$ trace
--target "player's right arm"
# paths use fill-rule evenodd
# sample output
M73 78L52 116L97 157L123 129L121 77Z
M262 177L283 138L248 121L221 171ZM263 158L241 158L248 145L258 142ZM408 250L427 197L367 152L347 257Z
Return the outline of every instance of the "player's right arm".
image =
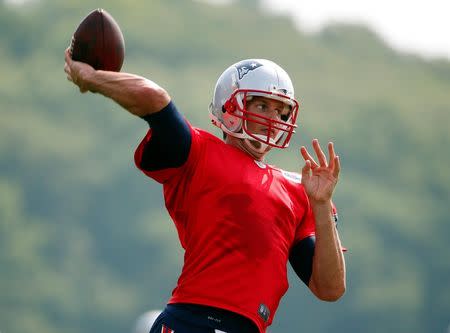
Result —
M89 91L100 94L111 99L120 105L130 113L142 118L148 123L151 129L151 138L142 147L142 152L139 162L139 167L143 170L152 171L181 166L186 161L189 154L191 143L191 134L190 127L171 101L169 94L162 88L152 81L140 76L127 73L96 70L89 65L78 61L72 61L68 48L65 53L65 61L64 70L67 74L67 78L79 87L82 93Z
M101 94L113 100L132 114L141 117L149 124L151 130L144 140L145 144L140 145L139 160L136 161L140 169L147 171L153 171L178 167L186 161L189 154L191 143L191 132L188 123L178 111L165 90L152 81L140 76L127 73L96 70L88 64L72 60L68 48L65 52L65 70L68 79L78 86L82 93L89 91Z
M72 60L68 49L65 50L65 64L64 69L67 74L67 78L80 88L81 93L89 91L95 93L99 93L113 100L132 114L142 117L158 112L168 105L170 101L170 96L164 89L152 81L137 75L127 73L96 70L88 64Z

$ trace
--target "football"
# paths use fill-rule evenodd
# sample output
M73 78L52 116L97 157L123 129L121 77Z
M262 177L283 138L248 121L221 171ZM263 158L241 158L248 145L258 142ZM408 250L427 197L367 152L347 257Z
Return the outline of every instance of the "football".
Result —
M103 9L99 8L88 14L80 23L72 37L70 48L70 53L73 60L87 63L97 70L120 71L124 60L125 50L125 45L123 35L119 26L112 16L108 12Z

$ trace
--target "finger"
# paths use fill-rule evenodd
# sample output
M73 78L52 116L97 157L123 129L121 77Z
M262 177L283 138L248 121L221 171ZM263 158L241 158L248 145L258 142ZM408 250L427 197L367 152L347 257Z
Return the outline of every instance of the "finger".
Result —
M302 169L302 179L303 181L307 180L310 176L311 166L311 162L310 160L306 160L305 164Z
M71 71L69 66L66 62L64 66L64 71L68 74L70 75L71 73Z
M313 157L312 157L304 146L302 146L300 150L301 154L306 162L307 161L309 160L311 163L311 168L313 169L319 166L315 161Z
M328 144L329 162L328 164L329 168L333 169L334 167L334 161L336 154L335 156L334 146L333 142L329 142Z
M327 166L326 157L321 148L318 140L316 139L314 139L312 143L315 151L318 158L319 165L323 167L325 167Z
M72 62L72 60L70 52L70 48L67 48L65 51L65 61L70 67L70 65Z
M333 176L337 178L339 177L339 175L341 168L340 164L340 160L339 156L335 156L334 159L334 163Z
M73 80L71 76L69 75L67 75L67 80L73 82Z

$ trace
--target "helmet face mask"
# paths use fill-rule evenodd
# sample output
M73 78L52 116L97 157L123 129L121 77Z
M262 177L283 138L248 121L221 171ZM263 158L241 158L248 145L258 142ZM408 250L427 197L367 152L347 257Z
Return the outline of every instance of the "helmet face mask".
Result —
M225 70L218 80L214 92L213 99L209 108L212 123L230 135L244 140L253 149L256 145L249 144L248 140L259 142L258 152L266 151L267 146L282 148L287 148L296 127L295 123L298 115L299 105L295 99L292 83L287 73L276 64L268 60L260 59L249 59L236 63ZM254 97L262 97L282 102L287 113L275 118L259 113L248 111L248 105ZM263 129L263 133L253 133L250 128L255 128L255 124Z
M291 137L297 126L295 123L298 113L298 102L285 95L256 90L248 90L238 89L231 95L230 99L225 102L224 109L227 114L224 118L239 118L234 120L234 124L239 124L240 133L233 133L243 135L235 136L260 142L266 145L278 148L287 148ZM269 117L259 113L255 113L248 110L247 105L253 96L263 97L273 99L282 102L289 111L286 115L282 115L280 120ZM260 125L264 128L264 134L252 132L249 128L250 122Z

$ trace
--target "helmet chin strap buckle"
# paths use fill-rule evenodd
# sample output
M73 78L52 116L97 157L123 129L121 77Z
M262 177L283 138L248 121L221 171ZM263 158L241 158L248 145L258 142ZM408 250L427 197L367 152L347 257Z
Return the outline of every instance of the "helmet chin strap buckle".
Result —
M231 113L231 114L235 112L237 107L234 98L231 98L227 100L224 105L224 110L227 112Z

